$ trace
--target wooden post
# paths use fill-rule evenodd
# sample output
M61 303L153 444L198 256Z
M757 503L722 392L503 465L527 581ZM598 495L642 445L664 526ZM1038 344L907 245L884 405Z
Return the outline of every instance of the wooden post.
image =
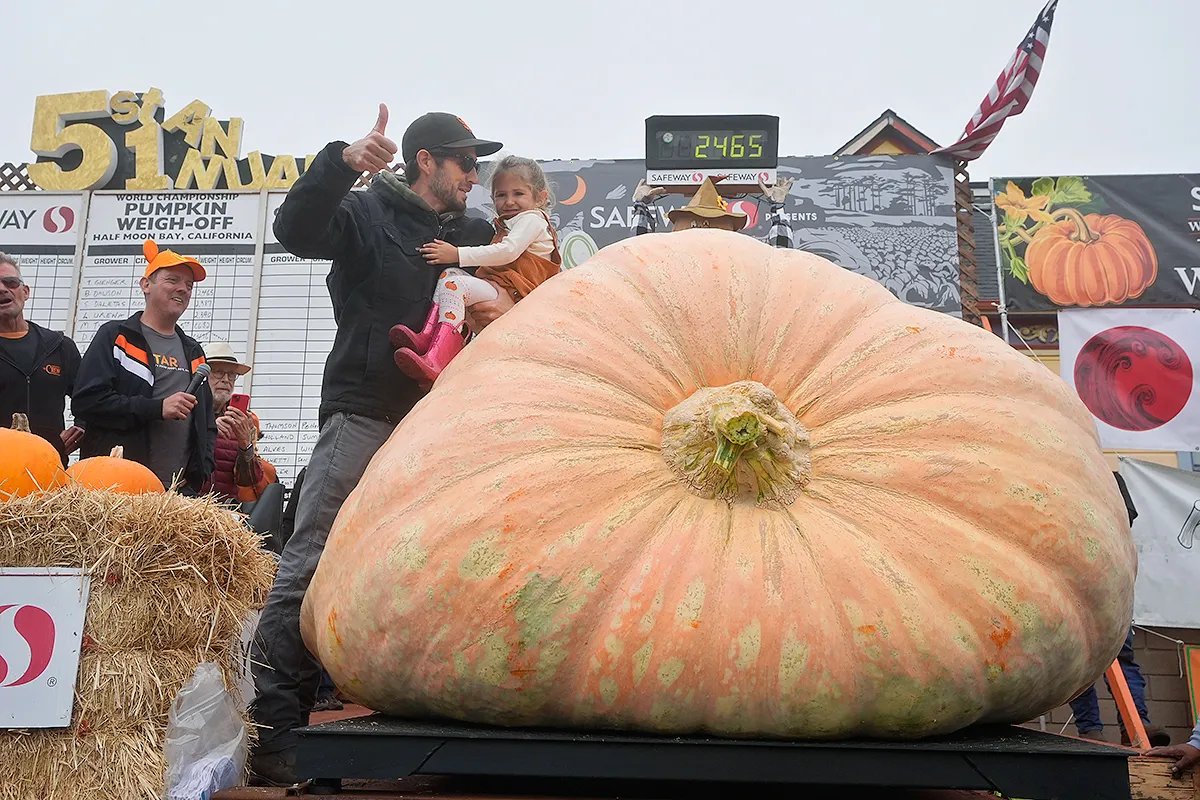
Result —
M954 160L954 191L955 197L961 302L963 319L975 325L981 325L981 318L978 307L978 299L977 266L973 219L973 202L966 162L959 160Z
M1129 689L1123 672L1118 661L1114 661L1106 672L1107 679L1127 734L1133 748L1142 751L1149 748L1148 736Z

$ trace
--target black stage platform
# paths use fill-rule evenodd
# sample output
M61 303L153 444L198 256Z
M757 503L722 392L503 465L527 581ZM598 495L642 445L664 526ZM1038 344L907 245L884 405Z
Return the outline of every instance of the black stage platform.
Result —
M297 756L298 778L336 784L340 779L395 779L415 775L477 776L496 779L537 778L586 783L596 789L609 782L651 782L662 789L674 783L756 784L755 793L776 786L971 789L999 792L1001 796L1034 800L1130 800L1128 749L1011 726L976 727L952 735L910 742L853 741L803 742L655 736L488 727L454 723L415 722L375 715L301 728Z

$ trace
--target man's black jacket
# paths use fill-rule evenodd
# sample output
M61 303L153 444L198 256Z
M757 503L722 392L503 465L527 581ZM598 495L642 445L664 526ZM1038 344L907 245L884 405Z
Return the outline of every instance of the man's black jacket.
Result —
M423 395L416 383L397 368L389 338L390 327L400 323L419 331L428 315L437 278L444 267L428 265L418 249L437 238L458 245L490 244L494 231L485 220L436 214L401 178L386 170L378 174L367 191L351 191L360 174L345 165L341 154L347 143L337 141L326 146L292 187L278 211L272 227L277 239L289 252L301 258L333 260L326 281L338 329L325 367L321 392L320 421L339 411L397 423Z
M37 351L32 372L27 373L0 350L0 425L11 427L14 412L28 415L31 431L49 441L59 453L65 467L67 458L61 434L65 427L65 396L73 395L81 357L74 342L62 332L49 330L28 321L29 335L36 337Z
M141 311L126 319L110 321L100 327L82 359L72 400L72 411L85 429L80 448L81 458L108 454L115 445L124 446L124 457L145 464L149 462L150 423L162 419L163 399L153 399L154 355L141 330ZM198 492L215 467L214 451L217 434L212 393L206 382L196 393L197 403L189 417L191 454L183 475L189 489ZM176 326L192 374L206 360L202 346Z

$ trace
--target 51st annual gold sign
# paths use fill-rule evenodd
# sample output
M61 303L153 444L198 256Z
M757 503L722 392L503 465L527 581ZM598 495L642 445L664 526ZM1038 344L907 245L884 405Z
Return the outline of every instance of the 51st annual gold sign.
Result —
M233 190L289 189L313 155L300 162L292 155L269 156L254 150L242 158L243 119L234 117L223 123L212 115L211 107L196 99L166 117L162 91L152 87L144 92L120 91L114 94L101 90L40 96L36 99L30 147L40 160L27 166L30 177L44 191L82 191L98 189L121 189L133 191L157 191L166 189Z

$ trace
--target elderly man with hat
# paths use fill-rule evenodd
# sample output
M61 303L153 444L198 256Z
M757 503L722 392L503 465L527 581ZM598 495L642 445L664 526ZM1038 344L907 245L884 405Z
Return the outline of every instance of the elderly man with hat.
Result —
M269 485L279 481L274 466L258 455L256 444L261 435L261 424L254 412L229 405L237 380L251 371L251 367L241 362L227 342L210 342L203 347L211 373L208 381L212 392L218 433L214 450L215 465L214 471L202 489L203 494L211 492L219 499L229 502L244 503L257 501Z
M211 390L203 383L194 395L186 391L197 368L206 361L202 346L177 325L190 303L194 284L207 278L204 267L195 258L160 249L151 239L142 246L147 266L139 283L145 299L145 308L126 319L107 322L100 327L83 357L78 372L71 410L86 430L80 444L80 457L107 455L114 446L123 446L124 457L145 464L169 487L178 476L180 492L197 494L213 472L217 430Z

